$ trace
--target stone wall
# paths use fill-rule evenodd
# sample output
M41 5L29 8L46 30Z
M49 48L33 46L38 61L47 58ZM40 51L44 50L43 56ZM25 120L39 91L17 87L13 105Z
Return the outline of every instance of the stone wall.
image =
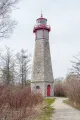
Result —
M47 96L47 85L49 84L51 87L51 96L53 96L53 81L54 83L53 78L53 74L52 69L51 58L50 53L49 40L47 39L38 39L40 40L36 40L35 43L35 52L33 60L33 64L32 77L31 89L35 92L40 92L43 96ZM36 88L37 85L41 86L40 87L40 88L38 91Z

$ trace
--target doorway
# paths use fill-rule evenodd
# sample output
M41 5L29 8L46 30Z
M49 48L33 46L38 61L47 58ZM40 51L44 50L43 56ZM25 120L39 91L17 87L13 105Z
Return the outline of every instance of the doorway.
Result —
M51 86L49 85L47 85L47 96L49 97L50 96Z

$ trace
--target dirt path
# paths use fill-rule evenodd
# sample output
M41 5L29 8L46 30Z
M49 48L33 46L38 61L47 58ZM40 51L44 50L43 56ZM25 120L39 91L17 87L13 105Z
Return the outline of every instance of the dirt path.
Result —
M80 111L77 110L64 103L63 102L64 98L56 98L55 103L51 105L55 108L55 112L52 117L51 120L80 120Z

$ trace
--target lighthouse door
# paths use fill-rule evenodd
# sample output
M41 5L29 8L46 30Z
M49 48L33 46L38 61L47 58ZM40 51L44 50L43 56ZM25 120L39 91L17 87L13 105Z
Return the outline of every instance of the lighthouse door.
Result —
M49 85L47 85L47 96L50 96L50 92L51 86Z

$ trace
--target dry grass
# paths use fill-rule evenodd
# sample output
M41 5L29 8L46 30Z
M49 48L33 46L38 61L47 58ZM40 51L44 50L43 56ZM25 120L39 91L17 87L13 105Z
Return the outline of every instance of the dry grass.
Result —
M73 104L80 105L80 79L74 78L74 76L69 76L66 81L65 84L65 91L67 96L70 102L71 101Z
M3 118L5 119L3 120L28 120L26 119L30 120L33 115L34 117L37 113L36 109L34 109L35 107L36 106L42 102L43 101L43 97L39 94L37 94L31 93L31 92L30 88L26 88L26 87L22 89L20 87L10 86L0 86L0 120Z
M62 81L58 81L54 83L54 96L61 97L66 97L65 92L64 82Z
M74 103L68 99L66 100L63 101L63 102L79 110L80 110L80 105Z
M57 81L54 85L54 92L55 96L65 97L64 96L66 97L67 96L70 102L71 105L72 103L72 106L80 106L80 76L79 78L76 74L76 77L73 73L72 75L68 75L65 81L64 82L62 81Z

